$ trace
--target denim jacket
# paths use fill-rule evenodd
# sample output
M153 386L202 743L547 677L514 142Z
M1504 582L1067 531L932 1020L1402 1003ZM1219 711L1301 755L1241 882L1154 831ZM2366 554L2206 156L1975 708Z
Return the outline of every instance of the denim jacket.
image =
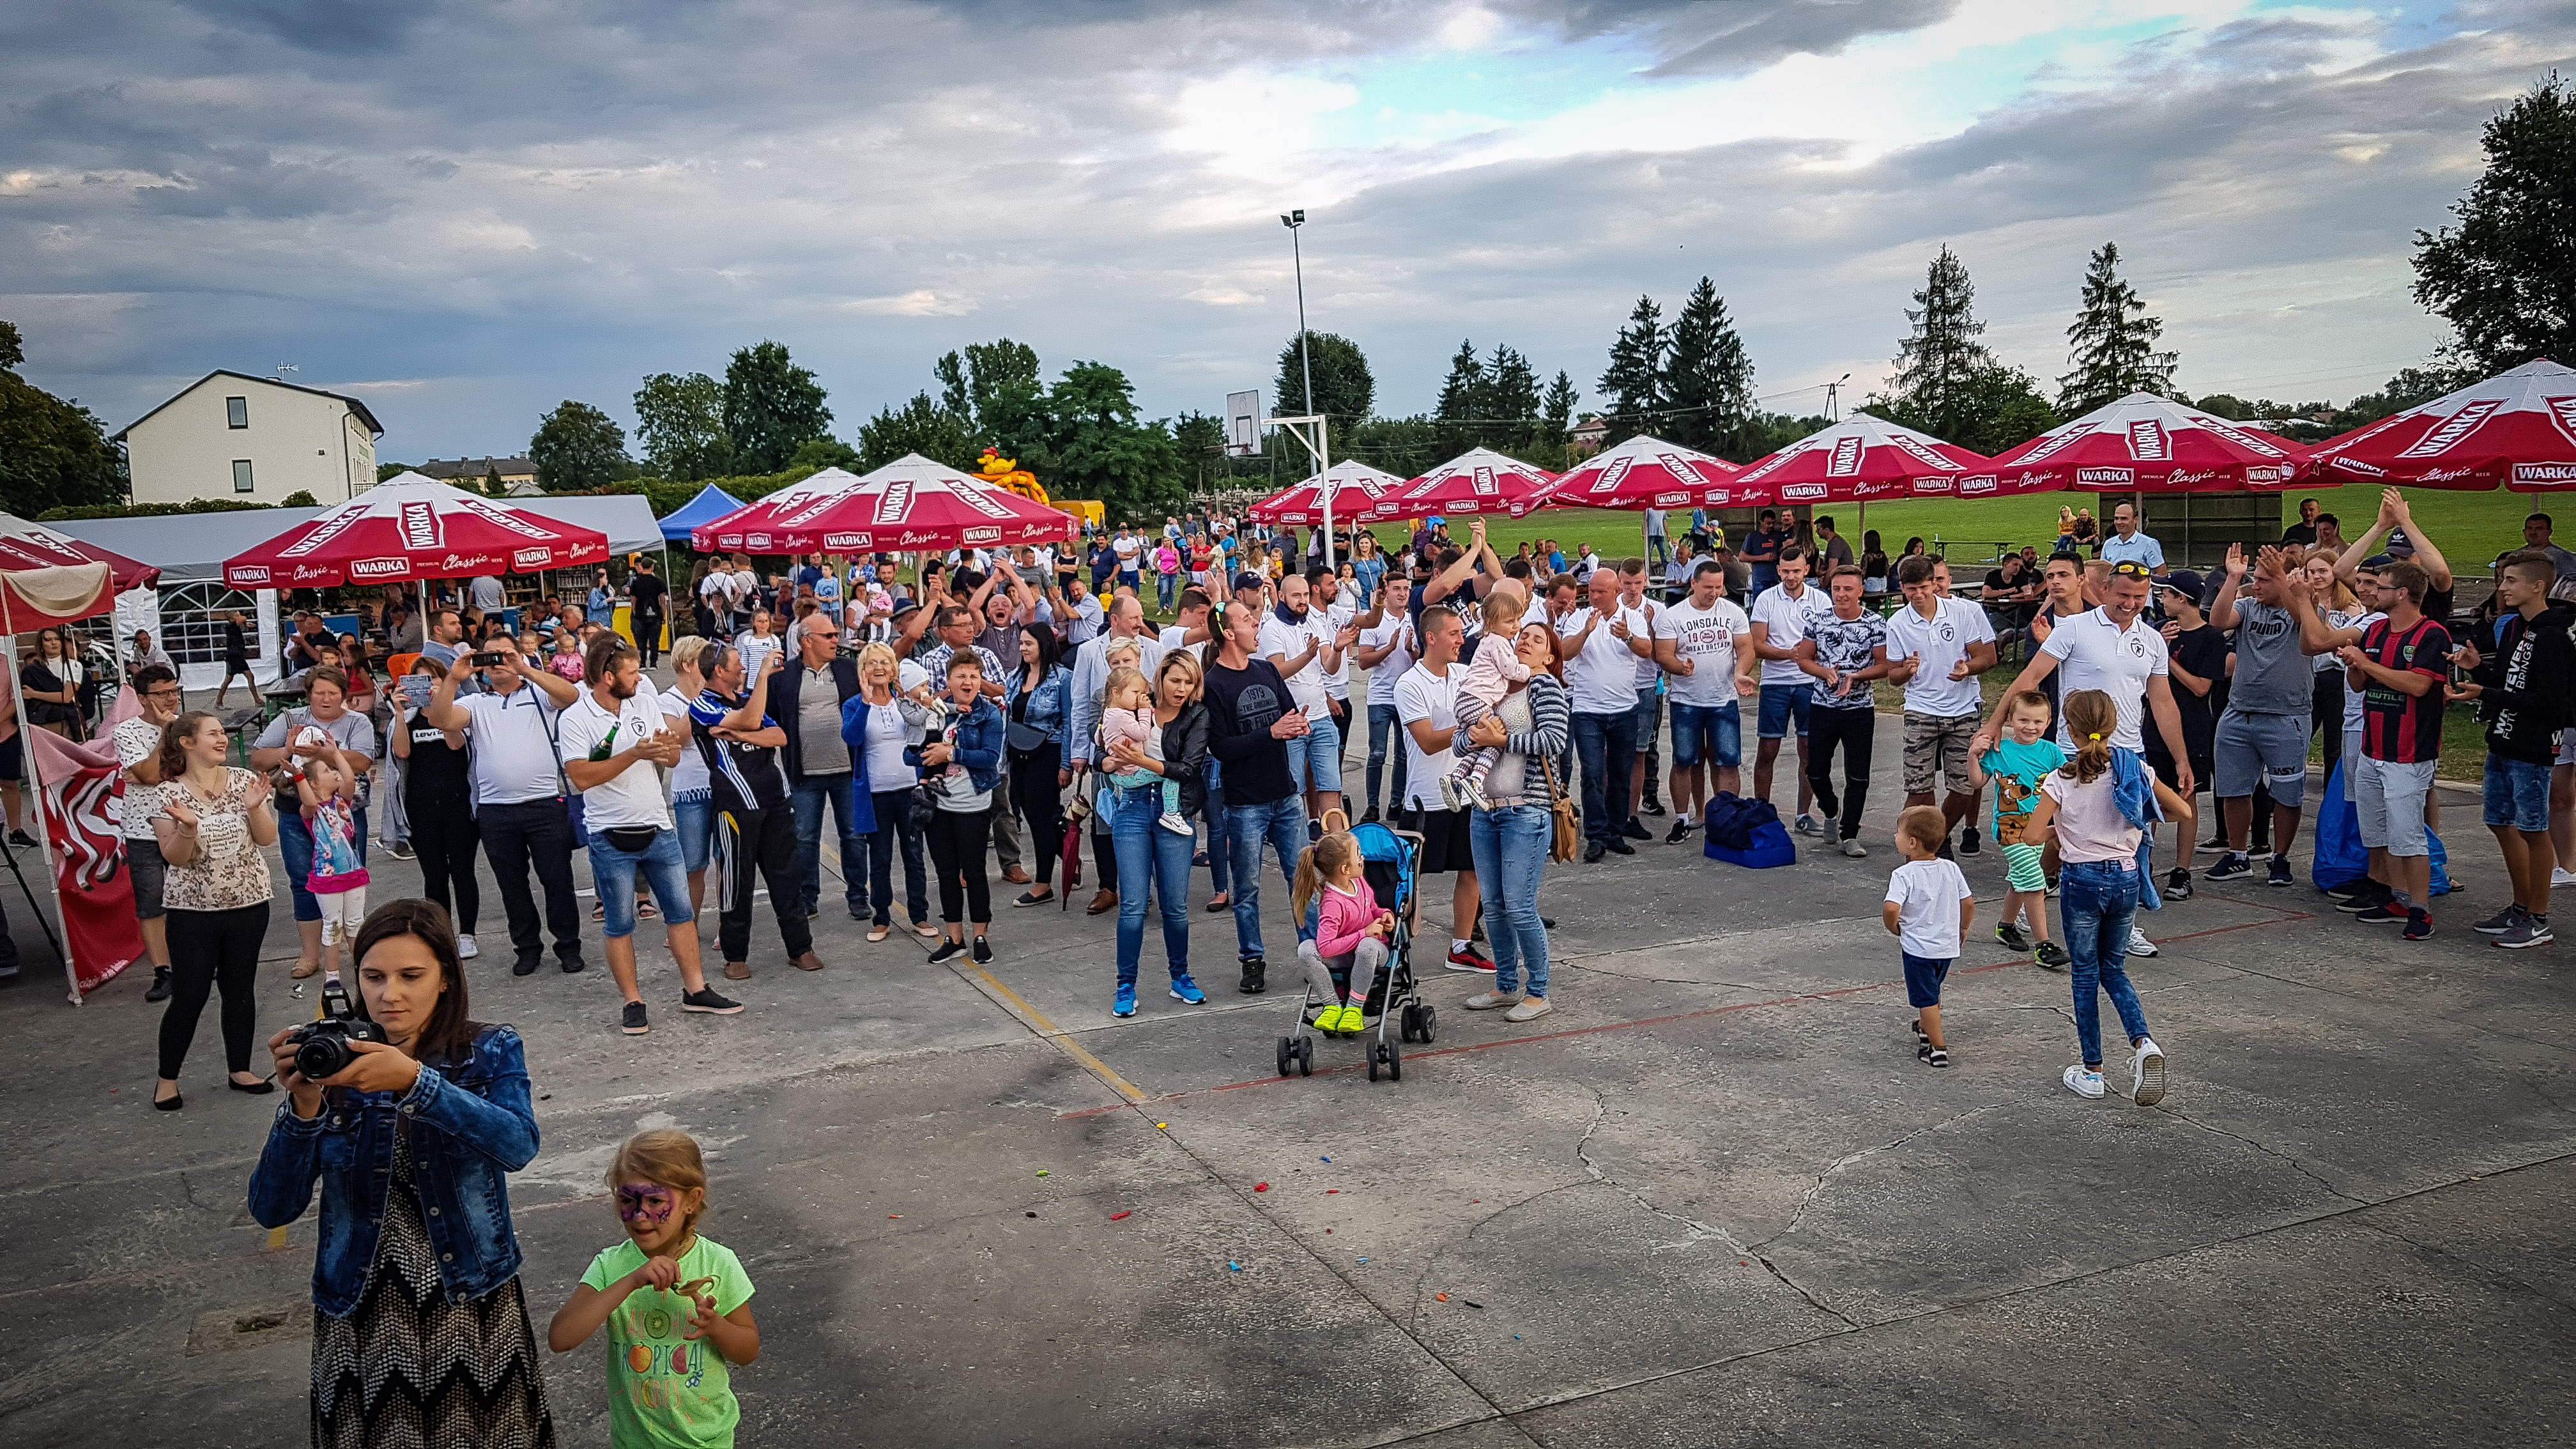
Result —
M1006 721L1001 709L987 697L979 697L972 711L956 724L955 762L965 767L976 791L992 790L999 780ZM922 745L914 745L905 751L906 761L920 768ZM946 725L934 726L934 740L945 733Z
M1014 683L1004 712L1008 719L1008 706L1015 705L1023 693L1029 697L1025 717L1019 722L1044 733L1049 743L1060 743L1063 738L1069 693L1070 670L1060 664L1032 689L1028 684L1025 673Z
M282 1104L248 1188L248 1211L261 1225L280 1228L302 1217L319 1179L323 1198L312 1293L317 1311L338 1318L355 1310L375 1257L399 1122L408 1120L413 1177L447 1302L461 1303L482 1297L515 1276L523 1259L512 1228L506 1176L532 1161L540 1145L521 1039L508 1025L484 1025L460 1057L423 1064L416 1085L406 1093L326 1091L323 1108L310 1120L295 1116L292 1101Z

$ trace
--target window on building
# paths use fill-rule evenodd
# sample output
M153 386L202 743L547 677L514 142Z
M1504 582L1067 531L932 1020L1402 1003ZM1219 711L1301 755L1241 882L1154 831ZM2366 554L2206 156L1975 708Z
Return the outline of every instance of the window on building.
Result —
M251 493L255 491L252 460L237 459L232 461L233 482L236 493Z
M226 406L228 427L234 429L246 429L248 425L246 397L235 396L226 398Z
M231 611L238 610L255 622L245 631L253 655L263 652L256 625L256 599L252 594L229 588L214 579L160 589L160 627L154 631L156 641L178 664L223 662L225 656L223 624Z

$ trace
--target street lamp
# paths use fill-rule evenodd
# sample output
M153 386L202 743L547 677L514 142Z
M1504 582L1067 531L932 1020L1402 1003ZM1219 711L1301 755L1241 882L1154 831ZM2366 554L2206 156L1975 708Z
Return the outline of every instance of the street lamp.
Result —
M1279 215L1283 226L1290 230L1292 238L1292 260L1295 270L1299 329L1299 351L1306 412L1321 418L1320 408L1313 394L1311 374L1311 355L1304 307L1302 281L1302 250L1298 234L1307 217L1302 208ZM1325 539L1324 561L1327 568L1336 567L1332 511L1332 485L1322 476L1329 468L1324 424L1318 423L1317 441L1326 445L1316 450L1319 492L1322 496Z

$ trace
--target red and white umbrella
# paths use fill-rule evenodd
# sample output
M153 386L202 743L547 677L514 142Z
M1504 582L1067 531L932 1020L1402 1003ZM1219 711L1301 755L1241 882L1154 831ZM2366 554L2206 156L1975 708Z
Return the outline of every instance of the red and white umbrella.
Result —
M1739 465L1646 435L1637 435L1600 452L1509 509L1516 518L1542 507L1585 507L1630 510L1766 505L1774 501L1766 490L1757 497L1742 486L1747 481Z
M1352 521L1383 499L1406 486L1405 478L1348 458L1317 477L1311 477L1253 505L1249 511L1253 519L1270 524L1320 526L1324 521L1324 486L1330 484L1332 517L1336 525Z
M1406 486L1382 499L1367 512L1362 521L1371 522L1453 515L1503 514L1555 479L1553 474L1490 449L1476 448L1409 481Z
M0 571L16 571L104 563L108 565L112 592L155 585L161 572L157 566L146 564L13 515L0 512Z
M1871 414L1857 413L1746 466L1737 482L1773 489L1782 504L1845 503L1924 496L1956 496L1959 482L1990 467L1987 457Z
M2550 491L2576 487L2576 370L2543 358L2322 443L2310 450L2304 469L2319 487L2368 482L2457 490L2491 489L2501 484L2517 491Z
M1072 534L1075 522L1066 512L1038 503L915 453L859 477L842 476L834 485L815 490L810 479L782 503L776 494L693 530L691 545L701 551L768 553L904 551L1060 542Z
M2271 491L2324 484L2293 481L2306 450L2287 440L2256 431L2155 394L2136 391L1995 457L1990 470L1958 480L1957 495L1967 497L2066 490L2184 492Z
M774 531L778 517L800 511L815 499L858 485L858 476L838 467L827 467L801 480L706 521L691 531L691 546L699 552L772 551L766 548L752 550L745 540L757 536L765 539ZM716 536L719 529L729 542L720 542Z
M313 588L546 570L602 563L610 556L605 534L459 490L407 471L225 562L224 581L234 588Z

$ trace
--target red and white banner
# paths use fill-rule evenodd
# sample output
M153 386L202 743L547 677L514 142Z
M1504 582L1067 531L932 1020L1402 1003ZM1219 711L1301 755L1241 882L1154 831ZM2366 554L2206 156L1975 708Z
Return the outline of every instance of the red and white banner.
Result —
M22 728L27 759L40 783L47 849L61 906L74 982L84 994L105 983L144 954L119 821L123 775L112 743L74 743L41 728Z

